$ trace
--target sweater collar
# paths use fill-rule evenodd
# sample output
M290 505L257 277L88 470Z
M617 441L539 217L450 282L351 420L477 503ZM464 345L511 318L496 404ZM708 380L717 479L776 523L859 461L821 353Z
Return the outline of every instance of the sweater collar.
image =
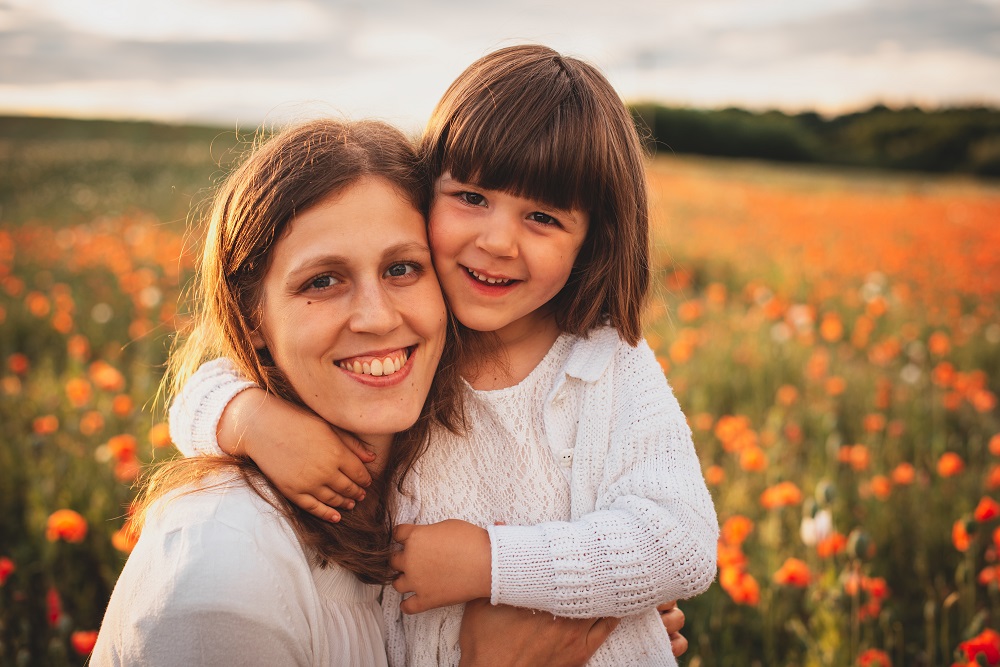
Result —
M594 382L600 378L609 365L618 346L619 337L616 329L612 327L602 327L591 331L575 345L565 365L565 374L589 383Z

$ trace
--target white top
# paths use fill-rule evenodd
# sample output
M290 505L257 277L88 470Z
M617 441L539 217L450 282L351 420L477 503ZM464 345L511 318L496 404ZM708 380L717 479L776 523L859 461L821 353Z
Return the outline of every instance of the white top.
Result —
M539 609L567 617L628 616L588 663L592 665L676 665L655 606L670 599L691 597L707 589L715 577L718 522L683 415L650 348L644 342L634 348L622 342L614 330L602 327L585 338L563 335L527 379L512 388L478 392L466 386L469 431L463 439L438 429L430 446L404 484L408 496L397 498L397 521L427 523L456 517L488 528L492 549L492 602ZM386 588L384 603L390 663L399 666L445 665L458 663L458 631L462 610L460 605L401 619L396 591ZM219 451L216 443L193 443L191 417L176 404L171 413L171 434L184 453ZM215 411L203 410L200 418L214 420L210 428L198 427L212 435L225 403ZM192 387L199 395L212 392Z
M152 667L206 665L385 666L384 635L377 597L381 588L361 583L353 574L335 565L324 568L313 567L286 519L240 480L232 478L223 488L171 493L151 508L145 527L115 586L91 659L90 665L148 665Z

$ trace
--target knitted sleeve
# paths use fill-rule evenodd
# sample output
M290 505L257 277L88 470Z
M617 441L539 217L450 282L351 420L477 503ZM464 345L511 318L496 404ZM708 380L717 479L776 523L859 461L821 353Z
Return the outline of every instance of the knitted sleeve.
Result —
M615 374L607 389L615 394L601 404L611 406L610 441L606 447L581 441L592 434L580 432L574 455L588 460L574 460L574 475L594 480L594 510L571 522L550 522L534 526L489 526L492 548L492 602L542 610L564 617L630 616L672 599L686 599L705 591L715 578L719 524L692 441L690 429L647 344L635 348L621 347L608 371ZM584 414L580 415L581 429L593 422ZM574 495L580 488L574 481Z
M243 377L230 359L220 358L205 363L188 379L182 390L174 399L169 409L169 426L171 438L179 450L187 457L204 454L215 455L225 455L217 440L217 428L222 415L229 402L240 392L256 385Z

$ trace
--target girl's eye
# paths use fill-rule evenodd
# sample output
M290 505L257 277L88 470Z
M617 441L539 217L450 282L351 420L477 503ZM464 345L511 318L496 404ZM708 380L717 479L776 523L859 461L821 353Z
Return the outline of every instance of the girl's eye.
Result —
M322 275L314 278L307 284L307 288L319 290L327 289L334 286L339 281L331 275Z
M545 213L536 211L532 213L528 216L531 221L545 225L551 225L558 224L558 221L553 217Z
M485 197L479 193L469 192L462 192L457 195L461 200L470 205L475 206L483 206L485 203Z
M386 272L386 276L395 278L411 276L417 273L420 267L418 265L408 262L401 262L390 266Z

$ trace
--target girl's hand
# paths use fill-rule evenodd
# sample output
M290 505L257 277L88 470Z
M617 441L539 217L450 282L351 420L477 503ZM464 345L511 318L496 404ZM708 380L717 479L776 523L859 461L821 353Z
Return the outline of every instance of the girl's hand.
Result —
M688 641L680 632L684 626L685 618L683 611L676 605L677 601L673 600L657 607L671 643L672 652L674 657L678 657L685 653L688 648Z
M402 594L413 593L402 601L400 607L403 612L412 614L439 607L466 602L479 598L489 598L491 594L491 548L489 536L486 530L465 521L451 519L430 525L401 524L395 528L394 538L403 548L391 556L390 565L400 573L392 586Z
M460 667L503 667L544 665L558 667L572 667L584 665L620 622L617 618L588 619L571 619L555 617L547 613L501 605L497 606L490 605L488 599L477 599L466 604L459 637L461 653Z
M352 509L365 495L364 488L373 481L363 462L373 461L376 455L365 450L359 441L346 433L334 429L316 415L272 395L258 388L242 391L227 405L220 421L217 433L219 447L233 456L245 455L252 459L285 497L304 510L322 519L336 523L342 517L336 508Z

